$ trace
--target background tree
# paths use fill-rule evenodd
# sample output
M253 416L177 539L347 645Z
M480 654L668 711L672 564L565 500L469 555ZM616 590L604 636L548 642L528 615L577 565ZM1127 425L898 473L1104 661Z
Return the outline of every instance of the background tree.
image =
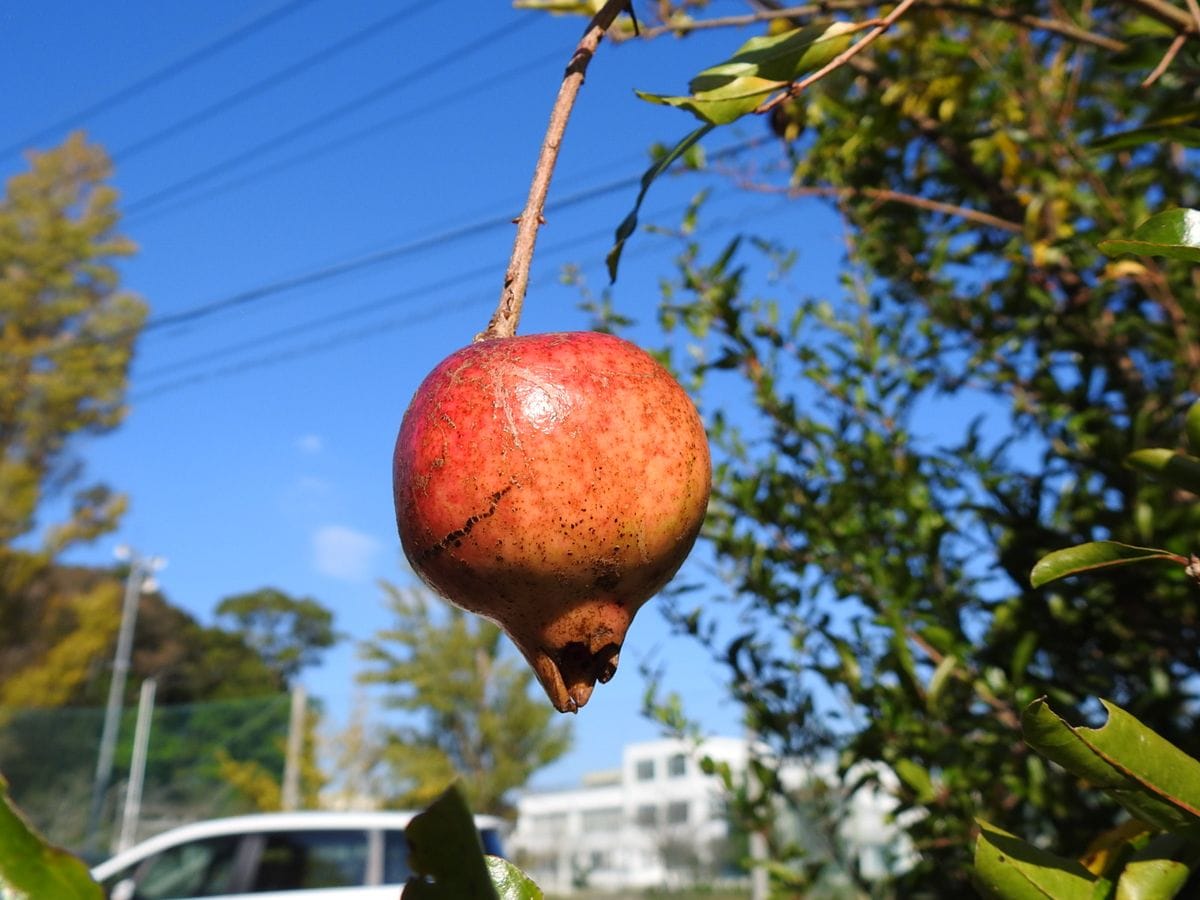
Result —
M146 315L145 303L120 290L116 262L134 252L133 244L117 232L116 190L103 183L112 173L106 153L77 133L55 150L29 153L30 169L11 178L0 204L0 353L6 362L0 372L0 548L6 549L36 528L35 514L44 498L74 486L70 518L45 530L44 547L52 553L113 528L124 501L102 485L81 485L82 467L70 452L72 438L116 428L125 414L124 394L134 343Z
M89 660L116 626L108 586L97 586L97 593L47 598L52 607L44 610L14 599L40 578L44 585L47 563L73 543L87 541L115 527L126 501L102 484L84 484L82 464L71 452L75 437L102 433L117 426L126 412L123 401L134 344L147 312L144 303L120 289L116 263L134 252L133 244L117 232L116 191L104 183L112 171L105 152L76 133L57 149L29 153L30 169L10 178L0 202L0 422L0 666L14 675L14 661L41 662L31 651L30 635L55 616L80 623L72 638L57 645L52 668L61 678L51 682L44 667L24 671L19 685L5 681L6 694L32 689L46 700L66 701L89 676ZM43 524L40 539L34 536L43 501L73 489L66 520Z
M239 633L202 625L156 591L141 594L116 765L118 773L129 766L139 687L149 677L157 681L156 706L148 763L146 797L149 813L202 816L250 807L250 793L243 790L246 772L282 775L289 706L277 672ZM68 844L81 839L118 628L125 572L49 564L41 568L20 591L5 599L12 618L23 623L20 639L0 646L0 772L8 779L13 796L37 824ZM237 768L223 764L236 759Z
M1091 696L1108 696L1194 755L1199 748L1193 686L1200 667L1200 596L1179 576L1151 584L1134 571L1110 579L1030 588L1029 570L1043 552L1101 537L1189 552L1196 512L1167 504L1164 489L1138 481L1120 462L1133 448L1176 442L1183 412L1200 387L1196 272L1183 264L1107 259L1096 247L1166 206L1196 206L1197 22L1181 5L1129 1L1104 5L1028 2L1009 7L917 2L865 52L771 111L764 123L780 140L712 176L797 199L798 214L823 199L840 215L848 238L841 296L804 296L804 255L753 234L712 249L694 239L695 216L685 220L676 272L666 285L660 314L685 378L698 389L719 452L708 534L725 580L702 603L677 595L673 621L711 647L755 732L781 754L839 751L845 772L857 761L883 761L900 777L906 826L920 855L902 887L903 896L964 894L973 815L1076 851L1118 810L1113 803L1081 798L1017 740L1019 710L1042 693L1078 720L1096 712ZM641 32L648 38L706 27L693 3L655 4ZM742 23L775 19L775 29L814 22L825 6L763 11L750 3ZM861 20L890 7L845 3Z
M407 807L427 805L457 776L475 811L501 813L508 811L508 792L525 784L534 772L562 756L570 747L570 724L561 720L540 694L530 696L533 674L492 623L430 598L422 590L405 590L383 584L394 624L363 645L362 655L369 668L359 677L363 683L384 686L383 703L403 713L402 723L388 731L385 758L399 788L388 804Z
M295 598L275 588L261 588L255 591L226 597L217 605L218 622L224 621L229 630L239 633L269 667L277 673L281 686L288 686L301 670L318 662L323 651L331 646L339 639L333 628L334 614L311 597Z

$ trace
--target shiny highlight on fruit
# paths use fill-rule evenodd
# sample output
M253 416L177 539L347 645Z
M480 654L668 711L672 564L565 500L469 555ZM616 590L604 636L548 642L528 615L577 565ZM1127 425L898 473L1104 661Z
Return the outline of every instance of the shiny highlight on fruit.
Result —
M574 713L588 701L596 682L607 682L615 673L626 632L637 610L672 578L692 548L707 508L712 464L703 425L691 399L665 368L640 348L620 338L596 332L568 332L483 340L457 351L437 366L420 385L403 419L394 453L393 480L398 529L405 554L418 575L450 602L495 621L523 652L557 710Z

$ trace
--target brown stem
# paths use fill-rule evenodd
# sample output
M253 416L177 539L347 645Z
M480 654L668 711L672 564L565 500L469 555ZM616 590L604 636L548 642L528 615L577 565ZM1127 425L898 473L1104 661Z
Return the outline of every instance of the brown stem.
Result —
M608 0L590 22L572 56L551 112L550 119L535 168L527 202L517 222L517 232L498 305L485 331L476 336L476 340L511 337L515 334L528 284L529 274L538 229L543 222L543 212L551 178L568 120L589 63L605 33L621 11L629 5L630 0Z
M823 186L799 186L779 187L743 181L739 185L745 189L763 192L781 192L790 197L825 197L837 199L845 199L861 196L883 203L894 202L962 218L982 225L1019 234L1023 229L1022 224L974 209L888 189Z
M1186 41L1187 35L1181 32L1177 34L1157 66L1143 81L1140 86L1144 88L1150 87L1168 68Z
M1180 31L1190 32L1194 34L1200 33L1200 25L1193 21L1192 15L1187 11L1180 9L1166 0L1123 0L1125 5L1138 9L1151 17L1174 27Z

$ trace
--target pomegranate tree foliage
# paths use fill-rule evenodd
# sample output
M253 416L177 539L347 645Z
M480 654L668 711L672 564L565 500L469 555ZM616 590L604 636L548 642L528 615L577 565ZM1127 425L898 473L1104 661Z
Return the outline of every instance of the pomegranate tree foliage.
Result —
M426 809L412 820L405 830L409 851L409 862L414 874L408 881L402 893L403 900L543 900L541 889L513 864L501 858L484 854L479 835L465 797L458 785L451 785Z
M1200 594L1181 568L1114 567L1102 577L1030 584L1030 571L1046 553L1101 540L1187 555L1198 514L1173 485L1145 478L1125 460L1144 447L1176 447L1186 410L1200 388L1200 339L1195 276L1196 145L1200 118L1197 27L1185 5L1129 0L1100 5L1028 1L1009 5L915 3L869 49L762 116L762 127L777 139L706 176L796 197L797 216L822 199L842 217L847 237L839 296L804 296L805 247L778 246L754 232L715 248L698 238L704 204L688 212L658 312L670 355L709 419L718 464L706 535L722 576L720 585L676 589L667 606L675 626L710 648L754 732L777 754L836 753L842 773L879 771L854 763L881 762L899 777L900 820L916 854L889 886L902 896L959 896L968 891L975 820L1075 856L1124 813L1105 793L1083 791L1020 739L1022 715L1042 697L1071 722L1094 719L1102 696L1192 757L1200 750L1194 684L1200 669ZM715 125L699 95L723 85L664 73L651 90L677 93L663 117L663 133L690 145ZM696 1L637 5L643 40L682 32L719 13ZM799 5L757 35L828 22L828 5ZM802 889L838 857L798 858L789 876ZM657 697L650 706L676 725L686 718L686 698ZM837 18L860 22L892 7L838 2ZM789 799L768 765L757 768L774 801ZM773 806L744 803L746 815L771 818ZM704 156L685 146L689 167L705 174ZM742 125L769 93L744 103ZM628 219L617 241L638 239ZM776 4L746 4L753 18ZM730 34L731 62L745 35ZM733 78L771 77L743 67ZM622 312L619 293L600 306ZM1140 249L1154 256L1105 255Z

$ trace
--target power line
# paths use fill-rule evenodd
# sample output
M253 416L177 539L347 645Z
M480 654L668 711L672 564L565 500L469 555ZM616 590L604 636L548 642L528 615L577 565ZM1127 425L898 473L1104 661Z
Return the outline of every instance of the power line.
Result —
M86 107L60 119L19 141L0 149L0 156L7 156L50 136L99 112L105 111L169 79L294 13L313 0L291 0L281 6L150 74L114 92Z
M224 357L233 356L247 349L260 349L264 343L281 340L329 325L343 323L348 319L357 317L397 303L431 294L480 277L493 276L504 269L502 259L428 283L347 308L341 309L334 313L289 326L185 358L175 359L163 366L139 374L139 379L152 379L161 377ZM582 243L609 235L613 229L604 227L542 247L542 259L576 248Z
M138 402L213 379L227 377L278 364L350 343L354 343L393 330L418 324L475 306L486 306L490 299L482 294L458 302L375 323L301 346L222 367L212 371L182 378L132 395L131 402Z
M536 17L524 17L515 24L508 23L413 69L350 101L307 120L283 132L244 151L237 153L127 205L124 212L131 215L139 210L154 206L196 185L205 183L226 171L341 118L402 88L439 73L438 67L460 60L464 57L492 45L505 33L512 34L536 22Z
M382 334L441 318L449 314L488 304L493 298L481 294L449 304L377 321L362 327L341 332L300 346L265 354L205 372L179 378L145 390L134 392L130 398L132 402L139 402L212 380L236 376L376 337ZM577 236L554 247L555 251L571 248L602 233L608 233L606 229L583 236ZM707 224L699 233L710 233L741 220L742 216L733 216ZM288 332L317 328L317 321L326 322L333 317L326 318L279 331L261 339L270 340ZM419 291L411 291L378 300L357 309L380 305L416 295ZM644 246L629 252L630 257L642 255L651 248ZM781 198L773 205L780 210L787 207L786 198ZM687 205L656 213L660 215L685 208ZM501 263L487 267L487 271L499 271ZM431 287L427 286L418 293L426 293ZM455 277L446 282L463 280ZM477 269L472 276L479 274Z
M153 379L162 377L225 357L234 356L246 350L260 349L264 343L278 341L330 325L341 323L376 310L483 276L494 274L498 267L494 262L415 288L391 294L323 316L230 344L188 357L174 359L168 364L139 374L139 379Z
M331 45L275 72L122 148L113 153L114 161L123 162L180 133L303 73L308 70L385 31L428 6L426 0L419 0L354 32Z
M329 265L309 272L260 285L174 313L153 318L144 325L143 333L192 322L287 291L332 279L345 274L379 265L396 259L512 224L511 214L481 220L418 239ZM614 191L634 187L640 183L641 175L627 177L582 190L546 205L546 212L557 212ZM714 160L734 156L760 143L761 139L755 138L720 149L709 155Z
M368 268L452 242L479 235L503 226L512 226L512 213L464 225L358 257L332 264L316 270L265 284L175 313L153 318L142 329L147 332L191 322L286 291L332 279L350 272ZM639 177L628 177L584 190L547 206L547 211L561 210L612 191L632 186L638 183Z
M253 169L239 176L218 183L207 190L184 197L176 202L157 206L144 214L126 217L138 222L156 219L252 183L256 183L289 169L379 134L400 124L406 124L427 113L441 111L450 103L468 94L476 97L530 71L562 58L562 49L555 49L546 54L495 74L483 82L445 94L420 105L404 110L365 127L263 166Z

